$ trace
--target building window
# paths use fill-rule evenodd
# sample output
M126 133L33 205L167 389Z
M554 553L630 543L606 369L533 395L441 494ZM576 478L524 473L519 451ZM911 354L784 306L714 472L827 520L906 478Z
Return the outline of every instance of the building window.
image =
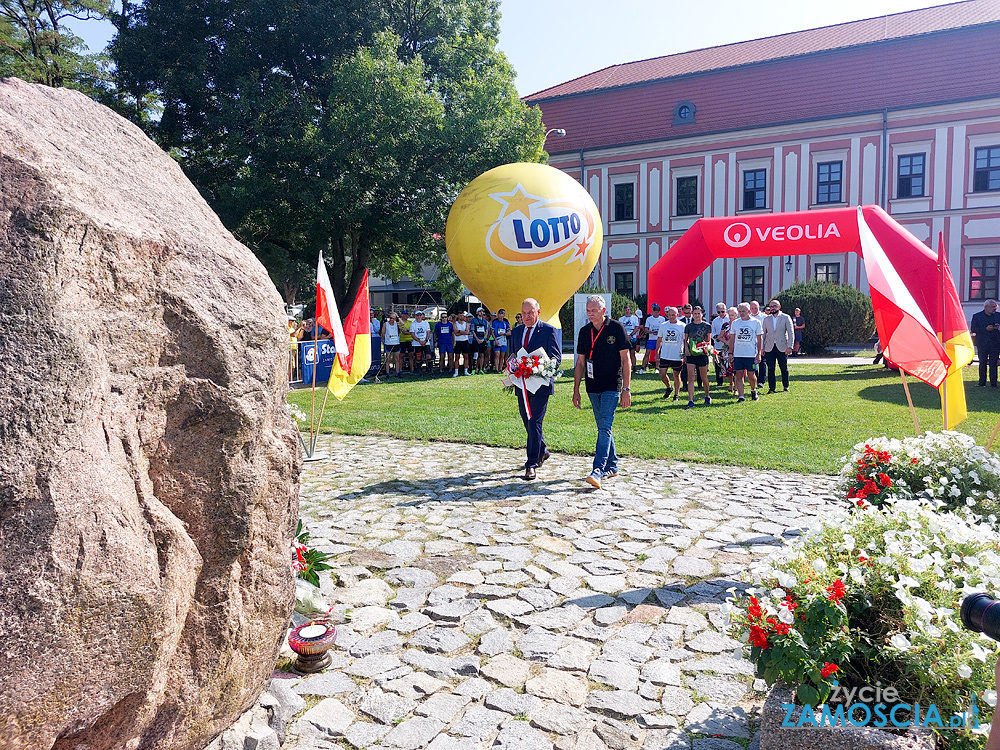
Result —
M681 101L675 107L673 121L672 123L674 126L691 124L695 123L696 107L691 101Z
M745 301L758 300L764 300L764 266L748 266L742 268L741 293L741 300Z
M813 267L815 268L814 277L816 281L828 281L836 284L840 284L840 263L818 263Z
M628 182L614 185L614 221L629 221L634 220L634 183Z
M834 203L840 203L842 199L842 161L826 162L817 164L817 204Z
M925 154L900 155L898 159L897 180L897 198L924 197L925 165Z
M766 207L766 169L758 169L756 170L748 170L743 173L743 202L742 206L743 210L762 209Z
M698 214L698 176L690 176L688 177L679 177L676 181L676 216L690 216Z
M615 292L631 299L634 294L634 274L631 272L619 272L614 274L614 282Z
M998 276L1000 276L1000 256L983 256L971 258L971 266L969 300L977 300L996 299L998 295Z
M975 149L974 164L973 192L1000 191L1000 145Z

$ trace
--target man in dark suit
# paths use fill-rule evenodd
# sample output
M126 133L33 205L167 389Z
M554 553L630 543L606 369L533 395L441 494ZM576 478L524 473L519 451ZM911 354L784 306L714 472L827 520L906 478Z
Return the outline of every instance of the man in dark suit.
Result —
M519 411L527 433L526 458L524 480L535 480L537 470L550 455L544 441L542 426L549 397L554 393L554 381L550 380L548 384L542 386L533 394L526 390L517 394ZM529 298L522 303L521 314L522 323L513 329L511 350L513 359L522 347L529 353L541 348L548 357L558 363L561 361L561 331L550 324L540 321L540 311L539 304L535 299ZM525 398L530 412L530 419L525 406Z
M1000 353L1000 316L997 312L998 306L996 300L989 299L985 301L983 311L975 313L972 318L970 329L978 354L979 362L979 387L985 387L989 373L990 384L993 388L997 388L998 360Z

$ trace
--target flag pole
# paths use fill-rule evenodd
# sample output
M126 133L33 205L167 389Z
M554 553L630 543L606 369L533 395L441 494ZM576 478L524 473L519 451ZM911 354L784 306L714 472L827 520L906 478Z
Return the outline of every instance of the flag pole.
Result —
M987 451L991 451L994 443L997 437L1000 432L1000 421L999 419L997 425L994 430L986 448Z
M915 426L916 434L918 437L922 434L919 425L913 402L908 386L904 371L901 367L899 370L911 415Z
M318 323L314 318L314 335L313 362L311 392L310 431L309 449L307 452L307 458L311 458L314 451L315 444L313 426L314 426L315 404L316 372L319 364L318 339Z
M325 392L321 408L319 419L316 428L318 438L318 433L323 417L327 400L330 390L330 385L328 380L326 385ZM335 359L334 363L335 367L337 363L335 354ZM332 371L331 373L331 379L332 377Z
M943 348L945 342L945 286L944 273L946 260L945 249L943 239L943 232L939 232L939 251L938 255L939 265L939 269L940 323L939 327L941 344ZM941 394L943 422L943 430L948 430L948 387L946 379L942 386Z

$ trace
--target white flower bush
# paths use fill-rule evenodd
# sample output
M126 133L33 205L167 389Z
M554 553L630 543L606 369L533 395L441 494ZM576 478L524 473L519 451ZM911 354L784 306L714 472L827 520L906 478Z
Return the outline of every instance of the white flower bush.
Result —
M752 587L726 604L730 631L745 643L748 655L769 684L779 680L797 688L799 701L816 705L827 701L832 679L846 685L894 685L905 703L935 704L944 719L970 710L971 695L975 693L981 730L943 729L940 734L946 748L981 748L995 698L993 669L999 644L962 626L960 615L961 598L974 591L1000 592L1000 534L992 524L933 509L925 502L898 498L889 506L849 510L828 517L821 526L790 545L784 552L751 568Z
M934 508L954 510L975 520L985 519L994 525L1000 512L1000 459L977 444L972 437L952 430L902 439L874 438L854 446L854 451L840 471L841 485L850 501L858 506L879 505L899 499L917 500Z

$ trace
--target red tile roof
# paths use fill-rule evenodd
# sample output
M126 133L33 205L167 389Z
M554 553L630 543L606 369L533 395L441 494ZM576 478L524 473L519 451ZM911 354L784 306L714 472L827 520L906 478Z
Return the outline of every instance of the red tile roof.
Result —
M827 50L833 50L958 28L1000 22L1000 0L967 0L960 2L731 44L713 47L612 66L529 95L524 100L533 103L553 98L665 79L695 73L729 68L802 55Z

